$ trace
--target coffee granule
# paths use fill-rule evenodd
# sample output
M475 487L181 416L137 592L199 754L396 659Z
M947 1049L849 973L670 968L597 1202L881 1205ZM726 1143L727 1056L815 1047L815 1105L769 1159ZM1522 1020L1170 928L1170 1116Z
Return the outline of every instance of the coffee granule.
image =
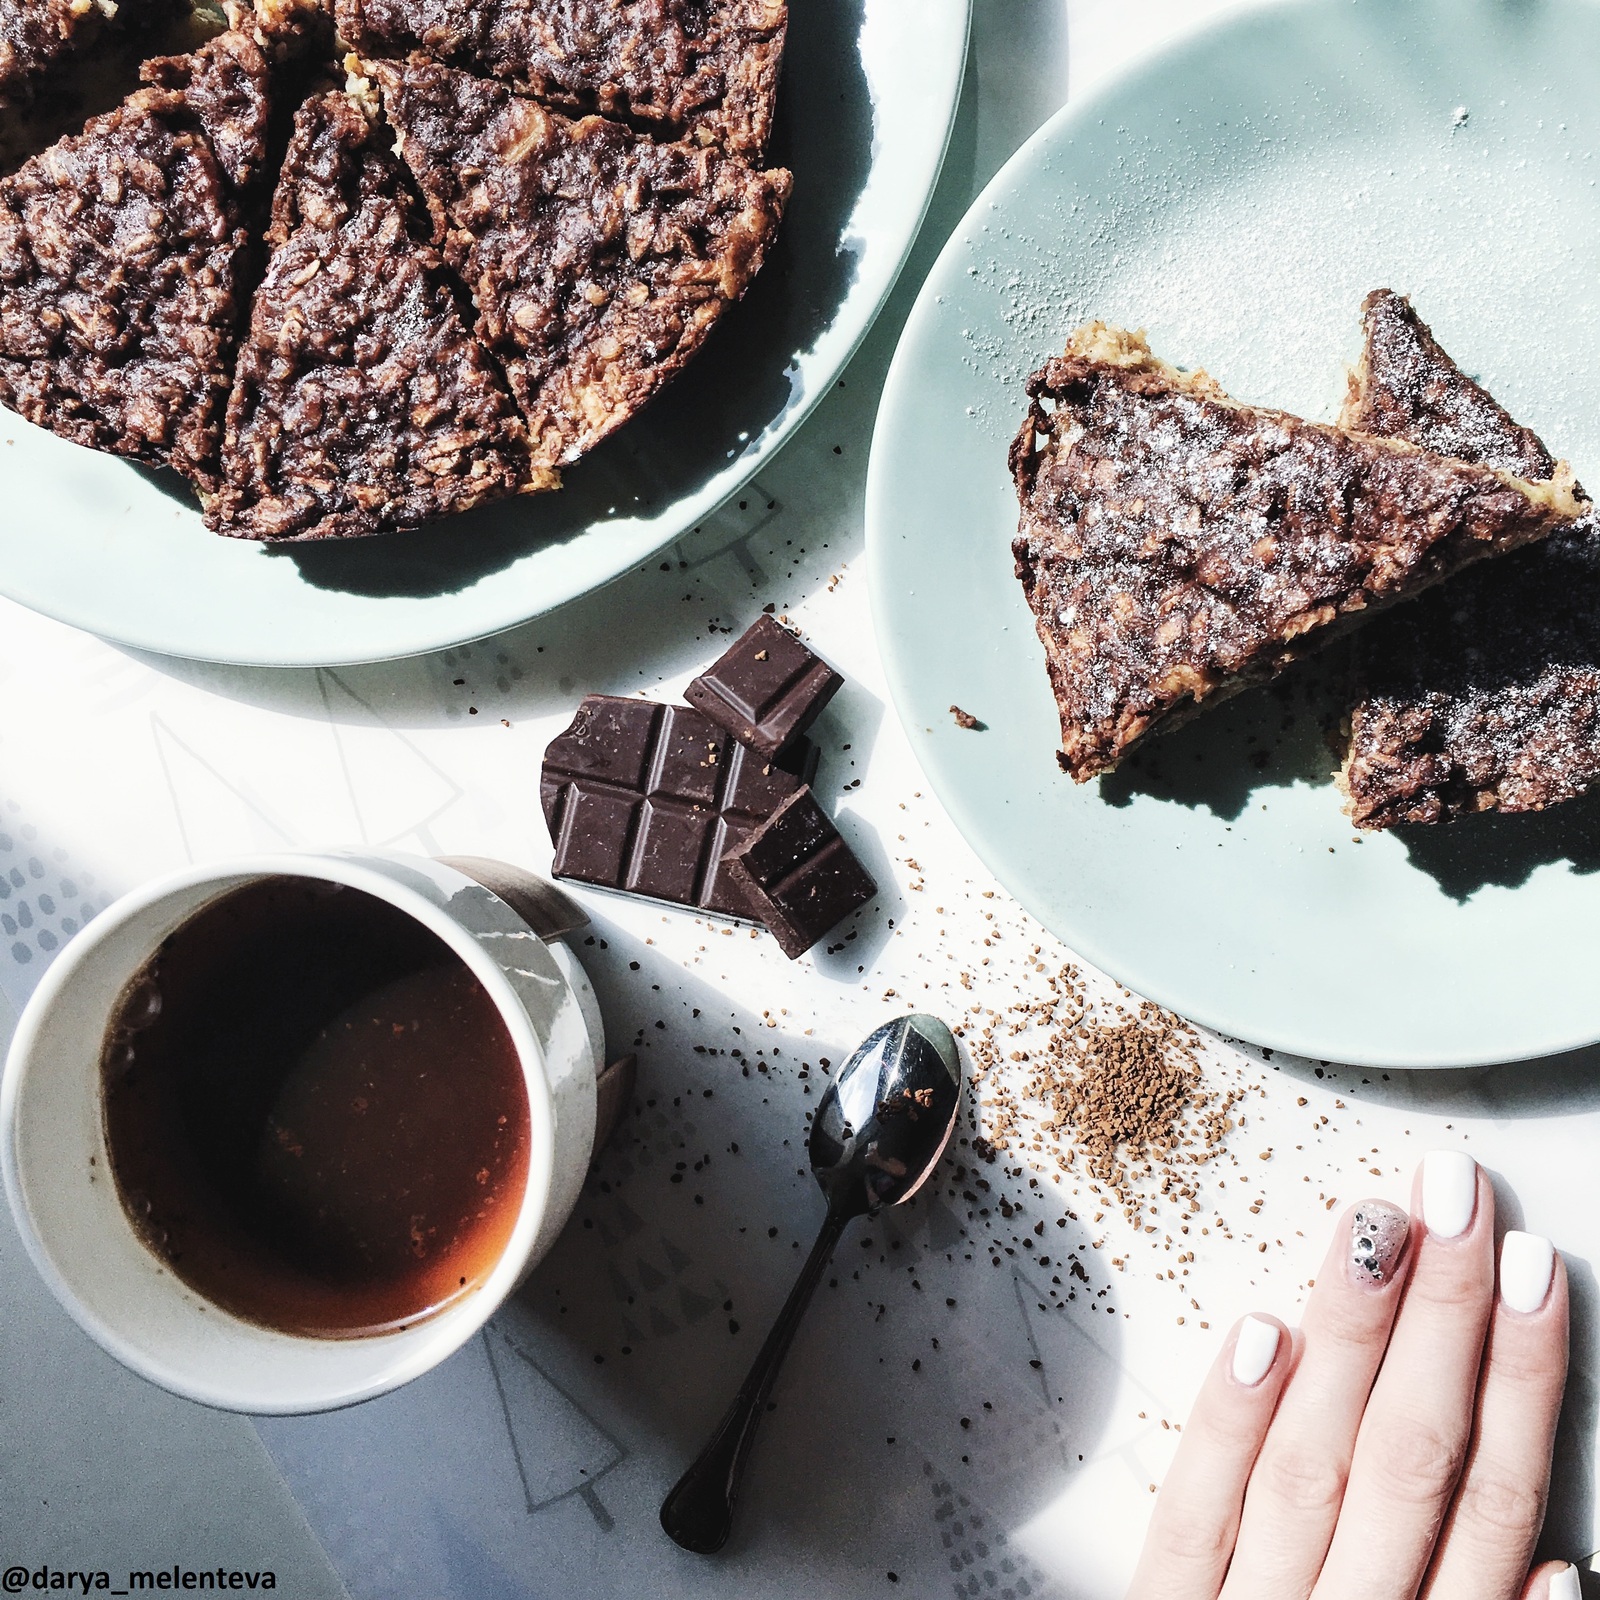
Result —
M1092 1189L1115 1204L1135 1227L1166 1206L1190 1215L1199 1211L1199 1170L1223 1154L1244 1089L1212 1087L1202 1064L1202 1039L1187 1022L1147 1001L1131 1012L1119 1003L1092 1000L1079 969L1068 964L1047 981L1047 996L1017 1002L967 1042L975 1063L987 1143L997 1151L1018 1150L1040 1164L1053 1161L1062 1173L1088 1179Z

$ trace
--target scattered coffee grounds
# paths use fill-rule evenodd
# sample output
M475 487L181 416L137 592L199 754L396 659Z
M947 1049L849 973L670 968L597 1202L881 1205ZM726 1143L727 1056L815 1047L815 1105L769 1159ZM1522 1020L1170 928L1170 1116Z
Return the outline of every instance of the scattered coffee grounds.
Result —
M708 670L690 683L684 695L688 702L760 754L772 760L798 734L807 729L843 684L844 678L808 649L794 634L765 613Z
M723 868L725 852L771 816L780 803L802 789L816 768L817 749L803 740L781 765L764 761L694 709L591 694L582 701L571 725L547 746L541 776L541 800L555 850L551 874L730 916L761 920Z
M985 731L987 725L972 714L956 705L952 704L949 709L957 725L964 730Z
M1244 1090L1215 1088L1206 1080L1198 1034L1183 1020L1146 1001L1134 1011L1091 1001L1079 970L1069 964L1050 980L1047 998L1019 1003L967 1041L982 1083L989 1146L1055 1161L1062 1172L1086 1178L1137 1226L1161 1206L1174 1204L1187 1213L1199 1212L1199 1170L1223 1154ZM1023 1075L1017 1089L1008 1086L998 1069L1019 1062ZM1026 1047L1006 1048L1012 1038Z
M801 788L778 807L770 818L723 858L728 879L755 909L790 959L799 958L850 912L876 896L877 886L807 788Z

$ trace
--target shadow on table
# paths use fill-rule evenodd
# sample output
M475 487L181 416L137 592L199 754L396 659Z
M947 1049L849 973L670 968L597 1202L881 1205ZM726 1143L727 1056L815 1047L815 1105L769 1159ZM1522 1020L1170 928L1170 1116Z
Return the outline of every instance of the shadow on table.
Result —
M807 1113L857 1039L815 1039L766 1027L762 1016L597 918L585 953L615 1049L636 1049L641 1069L634 1104L592 1172L572 1221L549 1256L485 1332L437 1371L391 1395L333 1416L262 1421L260 1434L357 1600L378 1600L386 1566L407 1573L407 1591L455 1600L535 1593L603 1592L648 1574L650 1593L735 1593L744 1564L806 1574L817 1592L848 1592L863 1570L898 1566L912 1593L928 1593L953 1561L974 1573L1031 1570L1005 1533L1059 1497L1104 1429L1116 1388L1120 1322L1089 1297L1071 1313L1054 1305L1071 1250L1091 1258L1086 1235L1055 1196L1026 1195L1027 1219L1050 1225L1011 1261L995 1241L1027 1226L997 1218L1001 1172L973 1158L970 1106L935 1180L908 1205L856 1223L838 1248L773 1396L749 1465L722 1587L703 1564L670 1546L655 1524L661 1498L704 1442L737 1388L809 1248L825 1208L806 1159Z

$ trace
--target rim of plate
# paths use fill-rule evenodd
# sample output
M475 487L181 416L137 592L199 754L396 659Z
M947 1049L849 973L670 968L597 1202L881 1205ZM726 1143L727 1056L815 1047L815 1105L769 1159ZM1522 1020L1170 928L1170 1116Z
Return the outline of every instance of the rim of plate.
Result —
M884 440L928 324L934 319L941 289L970 232L980 225L994 198L1015 185L1017 170L1029 164L1041 147L1058 143L1077 126L1092 121L1133 82L1151 72L1170 72L1188 55L1211 50L1218 34L1247 28L1261 19L1314 8L1324 0L1237 0L1209 20L1127 63L1082 98L1059 109L1015 151L972 201L931 266L905 323L886 376L875 421L866 479L864 515L870 607L879 657L895 710L912 752L943 807L984 866L1029 915L1079 957L1138 994L1223 1037L1308 1060L1362 1068L1398 1070L1466 1069L1552 1058L1600 1044L1600 1022L1537 1043L1527 1050L1486 1058L1469 1050L1426 1053L1403 1049L1378 1054L1358 1049L1332 1057L1313 1036L1277 1030L1241 1030L1239 1018L1217 1012L1199 997L1140 967L1138 954L1107 946L1089 924L1066 937L1036 901L1029 879L1004 864L1001 850L991 846L989 818L972 815L963 792L944 782L940 770L924 760L925 748L908 714L910 691L901 659L888 646L893 634L881 564L893 515L887 499Z
M751 443L736 461L697 491L678 500L669 526L649 527L630 537L592 525L574 537L588 540L604 534L603 559L585 571L542 583L536 594L512 581L500 584L510 598L498 606L486 604L479 615L462 617L441 632L424 621L402 621L388 642L341 648L327 637L286 649L284 641L264 638L245 647L207 648L146 632L135 615L109 629L104 618L84 616L71 605L71 595L27 598L0 591L26 608L120 646L171 658L246 667L293 668L358 665L410 658L493 637L553 612L612 584L732 500L805 423L860 348L898 282L926 220L956 125L970 47L975 0L954 0L953 29L960 47L952 52L944 125L937 141L926 144L918 175L920 199L892 254L886 253L865 293L849 293L821 337L840 336L839 348L817 372L804 395ZM332 617L321 628L322 636L336 632L339 624ZM512 568L494 576L510 579Z

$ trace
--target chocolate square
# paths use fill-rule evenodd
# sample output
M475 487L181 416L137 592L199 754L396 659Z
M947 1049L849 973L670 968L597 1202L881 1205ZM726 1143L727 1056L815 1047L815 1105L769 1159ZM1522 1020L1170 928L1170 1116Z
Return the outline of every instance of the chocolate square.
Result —
M877 895L876 883L852 852L806 786L791 794L763 823L723 856L724 874L753 907L791 960L800 956L850 912Z
M788 742L810 725L843 683L843 678L771 616L763 614L714 665L688 685L685 699L768 760L775 758Z
M779 763L766 762L696 710L610 696L589 696L581 703L570 727L549 743L541 774L541 801L556 851L551 874L748 920L758 917L721 866L724 849L743 840L815 774L817 750L801 739Z
M574 789L563 815L560 833L555 838L560 875L602 884L619 883L627 870L640 803L636 796L601 789Z
M624 887L637 894L693 905L705 856L717 819L710 809L661 796L644 800L638 834L633 846Z

